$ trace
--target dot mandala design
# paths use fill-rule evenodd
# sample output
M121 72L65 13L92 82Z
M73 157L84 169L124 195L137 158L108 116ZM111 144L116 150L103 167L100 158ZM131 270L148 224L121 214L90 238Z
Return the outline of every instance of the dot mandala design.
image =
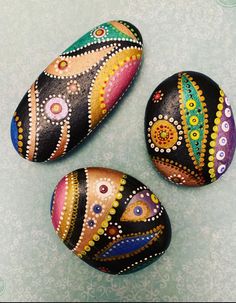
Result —
M56 60L54 67L56 72L62 75L64 73L69 71L71 67L71 60L68 58L60 56L58 60Z
M159 115L158 118L154 116L153 121L149 121L148 136L148 142L150 143L150 147L154 149L157 152L166 152L168 153L172 151L170 150L176 150L178 145L179 147L181 144L181 140L184 138L182 137L183 133L182 128L178 121L173 119L172 117L168 119L168 116Z
M66 100L64 96L60 95L56 96L57 95L51 95L42 102L41 107L41 112L43 116L47 121L53 123L51 124L63 125L66 120L69 121L71 115L71 111L70 104L69 100Z
M90 210L94 215L97 218L103 215L105 208L104 203L103 205L100 201L98 202L96 201L91 205Z
M90 229L94 229L96 227L97 221L93 218L88 218L87 221L87 227Z
M69 80L71 81L67 82L67 90L70 95L78 95L78 92L79 94L81 88L80 87L79 83L75 80Z
M91 37L94 38L98 39L105 38L108 34L108 29L106 27L102 26L99 27L95 29L95 30L91 32Z
M114 183L110 178L100 178L100 179L96 181L95 186L95 192L96 196L100 199L105 200L109 199L115 192L115 188Z
M105 234L103 234L109 238L107 239L111 239L114 240L120 238L122 233L123 233L121 226L121 225L117 224L119 223L114 223L110 222L108 227L105 230Z
M164 95L161 90L157 91L156 91L153 96L152 99L154 103L156 103L162 100Z

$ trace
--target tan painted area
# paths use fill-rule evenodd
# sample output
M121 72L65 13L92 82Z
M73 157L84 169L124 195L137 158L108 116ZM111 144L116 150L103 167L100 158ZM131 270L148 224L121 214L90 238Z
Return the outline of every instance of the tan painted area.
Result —
M172 164L163 162L163 161L155 159L152 160L158 171L167 178L174 175L175 173L177 176L179 175L183 177L185 181L184 185L191 186L198 186L204 183L201 177L197 178L194 174L191 174L191 172L188 172L182 168L180 168Z
M116 199L116 194L118 193L120 184L123 174L119 172L108 169L100 168L88 168L88 179L87 202L87 218L95 218L97 222L96 227L91 230L87 225L87 221L86 219L83 225L84 234L80 239L81 242L74 251L75 254L79 254L83 251L85 246L88 245L89 241L93 240L93 235L97 234L98 230L102 227L102 222L106 219L109 214L110 209L112 208L112 204ZM114 190L107 200L102 200L96 192L96 186L95 188L96 182L101 178L109 178L113 182ZM90 208L96 200L99 205L99 201L104 207L104 211L100 217L96 218Z
M56 159L56 158L61 156L65 151L67 140L67 134L68 128L67 121L63 126L61 132L61 141L59 146L54 153L50 158L50 160L52 160Z
M46 73L57 76L62 76L66 77L76 75L85 72L95 64L99 63L99 61L105 57L108 53L114 49L114 46L113 46L103 49L99 49L98 51L91 53L89 53L75 57L67 57L61 56L55 59L46 69ZM68 65L65 69L61 70L57 67L62 61L66 61Z
M123 24L116 21L111 21L110 23L121 32L127 35L134 40L137 41L137 39L133 33L132 33L130 29Z
M29 154L28 158L32 161L34 156L35 149L36 143L36 102L35 87L35 83L33 83L30 89L30 94L31 102L30 100L31 106L31 114L32 126L30 127L31 131L30 137Z
M133 48L134 49L126 49L121 51L111 58L110 59L103 68L100 72L96 79L92 90L91 97L91 128L93 129L98 123L105 115L102 111L101 104L101 100L104 88L105 88L106 84L110 77L114 75L115 71L125 64L127 62L131 60L132 56L138 57L137 56L142 56L142 50L137 49Z

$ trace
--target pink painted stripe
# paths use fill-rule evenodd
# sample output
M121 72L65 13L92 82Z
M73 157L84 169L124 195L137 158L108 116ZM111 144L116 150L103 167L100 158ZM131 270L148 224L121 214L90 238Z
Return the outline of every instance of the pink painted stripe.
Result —
M58 183L54 198L54 204L52 217L52 221L55 231L58 228L61 214L64 205L66 193L66 179L64 176L59 183Z
M104 103L106 104L108 110L110 110L117 101L119 98L125 91L127 89L139 67L141 61L140 59L138 60L132 60L126 63L116 71L114 75L110 78L105 89L104 99Z

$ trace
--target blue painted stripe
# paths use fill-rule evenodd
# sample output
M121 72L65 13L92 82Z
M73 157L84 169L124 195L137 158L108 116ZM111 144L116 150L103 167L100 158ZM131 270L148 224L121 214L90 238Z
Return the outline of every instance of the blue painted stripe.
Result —
M11 126L11 139L14 147L17 152L18 150L18 131L15 119L13 118L12 117Z

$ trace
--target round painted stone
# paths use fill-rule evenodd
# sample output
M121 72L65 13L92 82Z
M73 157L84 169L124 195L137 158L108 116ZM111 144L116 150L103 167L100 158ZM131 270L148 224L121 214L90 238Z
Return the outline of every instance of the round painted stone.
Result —
M233 158L236 144L236 137L235 124L231 107L227 98L223 91L212 79L201 73L191 71L177 73L165 80L155 89L150 98L147 105L145 119L145 133L147 148L153 162L158 171L168 180L178 185L195 186L199 186L208 184L220 178L228 168Z
M105 168L87 168L74 171L63 177L56 187L52 198L51 207L51 213L52 223L56 232L65 245L84 261L90 265L103 272L114 274L125 274L133 272L145 267L161 256L168 247L171 239L171 225L167 214L156 195L143 184L132 177L121 172Z
M11 135L13 144L17 152L27 160L39 162L53 160L64 155L88 136L107 115L118 102L130 85L140 65L142 58L142 36L136 27L126 21L111 21L100 25L90 31L69 47L42 72L25 95L15 111L11 126Z

